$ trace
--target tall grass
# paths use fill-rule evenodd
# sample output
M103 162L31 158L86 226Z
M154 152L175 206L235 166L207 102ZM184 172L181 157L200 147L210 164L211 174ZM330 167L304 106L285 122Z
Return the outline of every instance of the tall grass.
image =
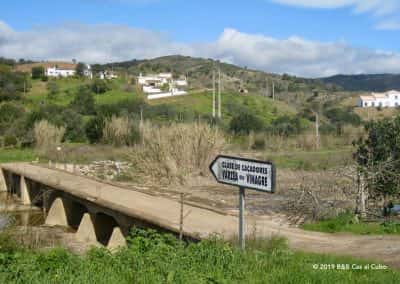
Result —
M133 283L299 283L398 283L400 273L389 270L344 270L336 269L320 270L312 267L316 264L328 264L332 266L338 264L366 264L364 262L345 257L334 257L292 252L286 249L281 249L280 240L278 247L274 244L266 245L267 251L262 247L242 251L215 237L198 243L184 244L180 242L173 236L165 234L159 234L153 231L135 231L128 240L129 246L113 254L104 249L93 249L84 256L73 255L62 249L46 251L17 250L11 246L2 250L0 245L0 283L97 283L117 284Z
M36 122L34 126L34 130L35 144L36 149L40 155L50 156L54 156L55 153L57 153L57 147L60 146L66 130L64 127L58 127L50 123L46 120L41 120L40 122Z
M130 144L133 136L134 136L134 128L132 123L127 116L121 117L112 116L110 119L106 120L103 130L103 143L115 146L125 146Z
M166 126L157 126L146 123L141 126L141 135L142 143L135 147L131 157L138 171L158 180L162 180L171 183L176 182L181 183L185 183L186 178L191 175L203 175L208 174L208 165L216 154L220 153L224 144L224 139L222 134L216 129L211 127L207 124L200 123L184 124L173 124Z

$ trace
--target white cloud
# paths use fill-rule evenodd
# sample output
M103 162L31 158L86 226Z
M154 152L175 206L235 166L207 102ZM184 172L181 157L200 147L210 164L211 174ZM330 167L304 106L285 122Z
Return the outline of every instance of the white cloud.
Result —
M381 30L400 30L400 21L394 20L384 20L380 22L375 26L376 29Z
M328 9L347 7L354 7L355 11L360 13L367 12L371 12L377 15L383 15L393 13L400 9L400 2L397 0L271 0L274 2L287 5L305 7Z
M94 25L72 24L56 26L51 28L39 27L23 32L16 31L0 20L0 56L15 58L22 58L38 60L69 60L73 58L91 63L96 62L107 62L158 57L166 55L177 54L214 58L235 64L263 70L268 72L287 73L309 77L327 76L339 73L353 74L358 73L400 73L400 54L352 47L344 42L323 42L311 41L295 36L282 40L259 34L251 34L243 33L234 29L225 29L216 41L199 44L188 44L176 42L172 40L164 34L152 31L117 25Z
M77 58L90 62L100 62L124 60L130 58L145 58L169 54L182 53L189 53L191 48L186 45L177 43L172 41L165 35L160 33L147 30L131 28L127 26L108 24L96 25L68 24L49 28L47 27L38 27L26 32L18 32L14 31L4 23L0 21L0 55L16 58L22 57L36 60L49 59L58 59L69 60L73 58Z
M230 62L268 71L272 71L280 73L289 73L309 77L328 76L340 73L350 74L369 73L387 73L391 72L395 73L400 72L400 54L388 52L377 51L369 49L354 48L343 42L322 42L310 41L294 36L284 40L280 40L262 35L255 35L242 33L233 29L226 29L215 45L218 58L228 58Z

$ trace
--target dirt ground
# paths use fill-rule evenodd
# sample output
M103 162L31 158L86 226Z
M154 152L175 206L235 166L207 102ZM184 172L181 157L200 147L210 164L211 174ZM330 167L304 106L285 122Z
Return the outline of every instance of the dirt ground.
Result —
M340 169L342 170L318 171L320 172L306 171L280 170L278 172L276 193L272 194L250 190L246 190L246 209L248 215L271 217L281 223L292 225L299 225L306 221L329 216L333 216L340 212L348 209L354 210L356 203L356 187L353 180L344 176L343 171L351 173L351 169ZM175 199L180 199L180 193L184 193L185 202L209 207L233 215L237 214L238 208L238 189L235 187L219 184L211 177L195 177L188 180L188 185L160 187L155 185L131 182L119 182L118 185L151 194L169 197Z

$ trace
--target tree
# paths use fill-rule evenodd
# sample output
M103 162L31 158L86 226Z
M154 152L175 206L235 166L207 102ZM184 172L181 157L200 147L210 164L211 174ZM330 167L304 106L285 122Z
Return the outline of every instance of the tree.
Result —
M84 72L86 68L86 65L84 63L80 62L77 65L75 71L76 69L76 75L80 77L83 77L84 76Z
M45 75L45 71L43 66L35 66L37 67L33 67L31 71L32 73L32 79L42 79Z
M110 90L110 88L106 81L107 80L95 79L91 85L91 88L94 93L98 94L102 94Z
M358 164L360 175L363 180L363 185L365 182L366 189L369 194L374 197L383 197L385 205L388 205L390 198L399 197L400 191L400 115L393 120L387 119L369 122L365 127L367 134L366 138L361 138L353 144L357 147L354 157Z
M0 102L10 100L17 100L22 97L22 93L27 91L29 89L30 85L28 81L25 73L15 72L11 72L10 67L0 65Z
M83 115L91 115L95 113L95 102L94 97L91 91L88 86L81 86L78 90L73 100L70 105L77 112Z
M65 109L60 116L60 123L57 125L61 125L65 127L66 131L64 137L64 139L70 142L83 142L86 140L85 129L83 120L82 115L81 115L70 109Z
M261 119L249 112L241 112L241 113L231 119L230 123L230 127L229 125L230 130L234 132L236 134L244 134L248 135L251 131L255 131L256 132L262 130L263 126L263 121L262 123Z
M105 120L103 116L98 115L90 119L87 123L85 127L85 130L86 136L91 144L94 144L100 142L103 136L103 131L105 123Z

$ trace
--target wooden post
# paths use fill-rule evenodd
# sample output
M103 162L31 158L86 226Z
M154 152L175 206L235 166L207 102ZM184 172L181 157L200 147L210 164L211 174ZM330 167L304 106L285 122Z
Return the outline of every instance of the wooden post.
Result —
M183 221L184 217L183 215L184 209L183 211L184 203L184 193L180 193L180 216L179 233L179 240L182 241L183 239Z

